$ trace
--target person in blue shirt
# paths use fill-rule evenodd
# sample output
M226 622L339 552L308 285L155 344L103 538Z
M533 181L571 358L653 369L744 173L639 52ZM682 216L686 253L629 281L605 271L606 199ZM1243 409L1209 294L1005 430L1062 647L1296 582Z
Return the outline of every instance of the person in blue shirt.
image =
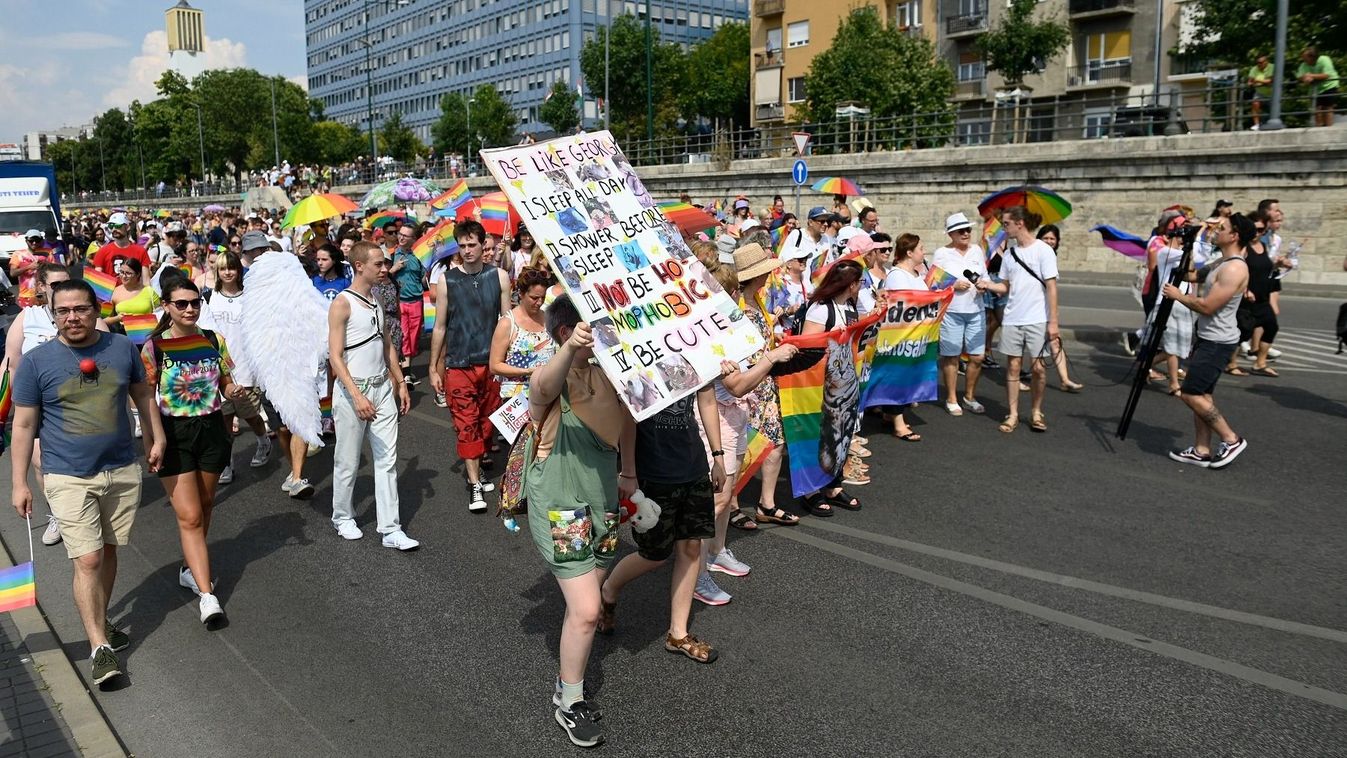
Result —
M351 280L346 276L345 271L344 257L339 248L331 243L326 243L319 248L315 258L318 272L312 279L313 284L324 296L329 301L333 301L342 291L350 286Z
M423 296L427 289L425 268L412 249L418 235L416 226L404 224L396 232L396 247L392 256L392 265L389 274L397 288L402 332L400 351L405 380L409 385L418 383L407 370L411 360L417 356L424 323Z

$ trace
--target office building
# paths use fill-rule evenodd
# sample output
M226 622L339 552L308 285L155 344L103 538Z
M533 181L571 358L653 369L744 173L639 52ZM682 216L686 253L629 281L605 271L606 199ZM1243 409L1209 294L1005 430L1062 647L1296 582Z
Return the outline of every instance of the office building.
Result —
M93 132L95 126L91 123L77 127L68 127L30 132L24 135L22 146L22 151L26 160L43 161L48 160L48 146L63 141L88 139Z
M186 0L180 0L176 5L165 11L165 23L170 61L169 67L190 80L205 70L205 54L204 13L200 10L192 7Z
M589 126L601 118L597 105L603 94L603 82L582 82L578 58L583 44L613 17L629 14L643 21L646 3L623 0L305 0L307 69L310 95L323 101L327 117L367 129L367 109L372 106L375 129L392 113L398 113L422 141L429 142L444 94L460 93L466 98L482 84L492 83L519 113L520 131L544 131L549 128L538 120L538 111L554 81L562 80L583 96L582 114ZM650 4L652 22L662 41L690 44L706 38L724 23L748 20L748 0L654 0ZM371 92L367 101L367 76Z

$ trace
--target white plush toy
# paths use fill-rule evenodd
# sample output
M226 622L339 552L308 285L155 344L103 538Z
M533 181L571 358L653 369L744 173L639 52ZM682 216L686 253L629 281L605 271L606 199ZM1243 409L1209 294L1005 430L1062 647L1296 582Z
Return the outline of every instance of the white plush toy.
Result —
M652 500L646 497L642 491L638 489L634 492L629 501L624 501L621 505L632 525L633 530L642 533L649 531L658 521L661 511L660 506Z

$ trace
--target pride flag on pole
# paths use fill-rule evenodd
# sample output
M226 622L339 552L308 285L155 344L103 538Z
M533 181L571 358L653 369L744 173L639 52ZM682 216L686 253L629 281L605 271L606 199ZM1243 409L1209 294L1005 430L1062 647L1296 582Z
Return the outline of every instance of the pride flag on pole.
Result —
M483 197L480 204L481 222L487 232L498 237L505 236L509 219L509 202L503 194L498 192L489 194Z
M933 265L929 267L924 281L931 290L941 290L953 287L959 278L938 266Z
M136 315L132 313L122 316L122 323L127 335L135 345L140 346L150 337L158 323L159 317L153 314Z
M461 179L446 192L431 200L429 205L434 214L443 217L454 218L456 208L472 198L465 179Z
M940 322L954 295L952 288L935 291L913 290L887 290L885 306L875 309L883 315L875 342L868 348L869 374L862 396L862 407L869 408L878 405L902 405L936 400L938 396L938 366Z
M738 472L734 492L736 496L757 472L776 446L754 427L749 427L744 453Z
M985 253L989 259L991 254L1005 243L1007 236L998 219L989 217L986 220L983 237Z
M34 564L30 561L16 566L0 570L0 612L7 612L36 605L36 594Z

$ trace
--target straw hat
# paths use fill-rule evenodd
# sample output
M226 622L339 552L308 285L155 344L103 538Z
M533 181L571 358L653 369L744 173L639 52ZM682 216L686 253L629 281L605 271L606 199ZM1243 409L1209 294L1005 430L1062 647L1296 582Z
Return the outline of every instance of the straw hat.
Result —
M737 272L738 280L742 283L776 270L781 266L781 261L773 256L759 244L751 243L734 250L734 263Z

